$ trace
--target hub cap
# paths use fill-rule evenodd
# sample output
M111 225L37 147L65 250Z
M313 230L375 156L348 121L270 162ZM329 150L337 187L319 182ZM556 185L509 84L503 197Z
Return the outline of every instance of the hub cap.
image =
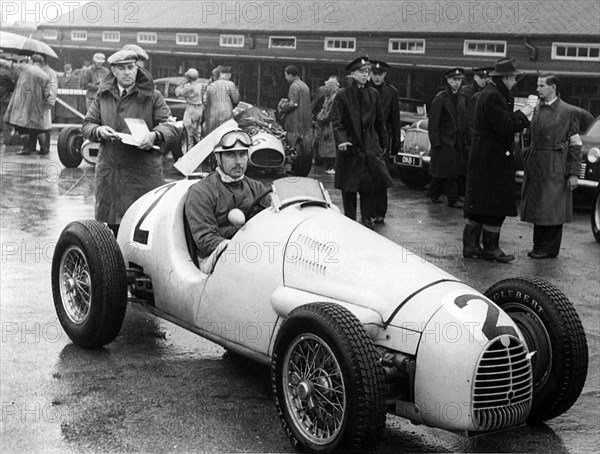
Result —
M66 314L71 321L76 324L80 324L84 322L89 314L92 297L91 281L89 267L83 251L77 246L70 246L64 253L61 260L59 272L60 274L60 289L61 301Z

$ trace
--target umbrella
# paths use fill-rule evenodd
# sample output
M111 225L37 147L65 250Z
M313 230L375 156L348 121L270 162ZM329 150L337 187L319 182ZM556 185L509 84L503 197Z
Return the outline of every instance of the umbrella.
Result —
M0 48L5 52L14 53L20 55L25 55L42 54L49 57L58 58L57 54L53 50L49 45L39 40L8 32L0 31Z

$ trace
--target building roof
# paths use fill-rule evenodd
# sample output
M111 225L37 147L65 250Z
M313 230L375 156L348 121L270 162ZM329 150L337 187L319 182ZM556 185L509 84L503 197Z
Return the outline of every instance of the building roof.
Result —
M140 1L127 3L119 2L120 9L115 9L113 2L92 2L63 15L60 19L43 25L39 28L69 28L136 29L143 30L174 29L181 31L211 30L237 32L266 31L284 33L302 32L348 34L382 32L415 36L437 34L517 35L598 36L600 28L600 3L596 0L546 0L542 1L486 0L467 2L436 0L403 1L391 0L329 0L285 2L255 1L210 1Z

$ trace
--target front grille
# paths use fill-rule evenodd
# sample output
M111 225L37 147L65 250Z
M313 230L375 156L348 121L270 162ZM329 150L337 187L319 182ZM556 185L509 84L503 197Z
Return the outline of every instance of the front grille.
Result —
M251 156L251 163L255 166L259 167L272 168L276 168L281 167L284 163L284 155L276 150L267 148L254 151Z
M515 337L504 335L491 342L481 355L474 379L472 405L475 424L478 430L484 431L495 430L516 425L524 422L530 411L532 398L532 374L531 363L524 345Z
M581 169L579 177L581 179L585 179L587 164L586 162L582 162Z

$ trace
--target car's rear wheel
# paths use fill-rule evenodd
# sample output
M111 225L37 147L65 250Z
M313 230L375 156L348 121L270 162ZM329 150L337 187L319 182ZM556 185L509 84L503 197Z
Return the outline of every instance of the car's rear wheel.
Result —
M276 402L283 426L294 446L317 453L342 452L361 452L374 450L378 444L385 426L384 375L372 342L359 320L345 308L334 304L323 303L306 305L293 310L283 324L277 336L272 363L272 382Z
M98 348L113 341L120 331L126 311L127 295L126 274L124 260L113 234L107 226L100 222L89 220L71 222L65 227L56 245L52 263L51 279L54 303L58 318L64 330L74 343L85 348Z
M598 185L594 192L591 213L591 222L592 230L594 237L597 242L600 242L600 185Z
M295 143L295 147L296 155L292 164L292 175L297 176L306 177L310 172L312 165L312 149L306 146L305 141L303 137L299 137Z
M401 181L408 187L412 188L421 189L425 187L430 180L430 176L420 171L411 170L406 168L398 167L398 175Z
M83 142L83 138L80 127L68 127L61 130L58 136L57 143L58 156L62 164L68 168L74 168L79 166L82 160L81 149Z
M567 411L578 399L586 379L588 363L588 348L585 333L580 319L573 305L563 293L552 285L538 278L529 277L506 279L493 285L485 294L505 311L517 325L523 335L529 351L535 352L532 358L533 386L533 400L530 415L530 421L545 421L556 417Z

